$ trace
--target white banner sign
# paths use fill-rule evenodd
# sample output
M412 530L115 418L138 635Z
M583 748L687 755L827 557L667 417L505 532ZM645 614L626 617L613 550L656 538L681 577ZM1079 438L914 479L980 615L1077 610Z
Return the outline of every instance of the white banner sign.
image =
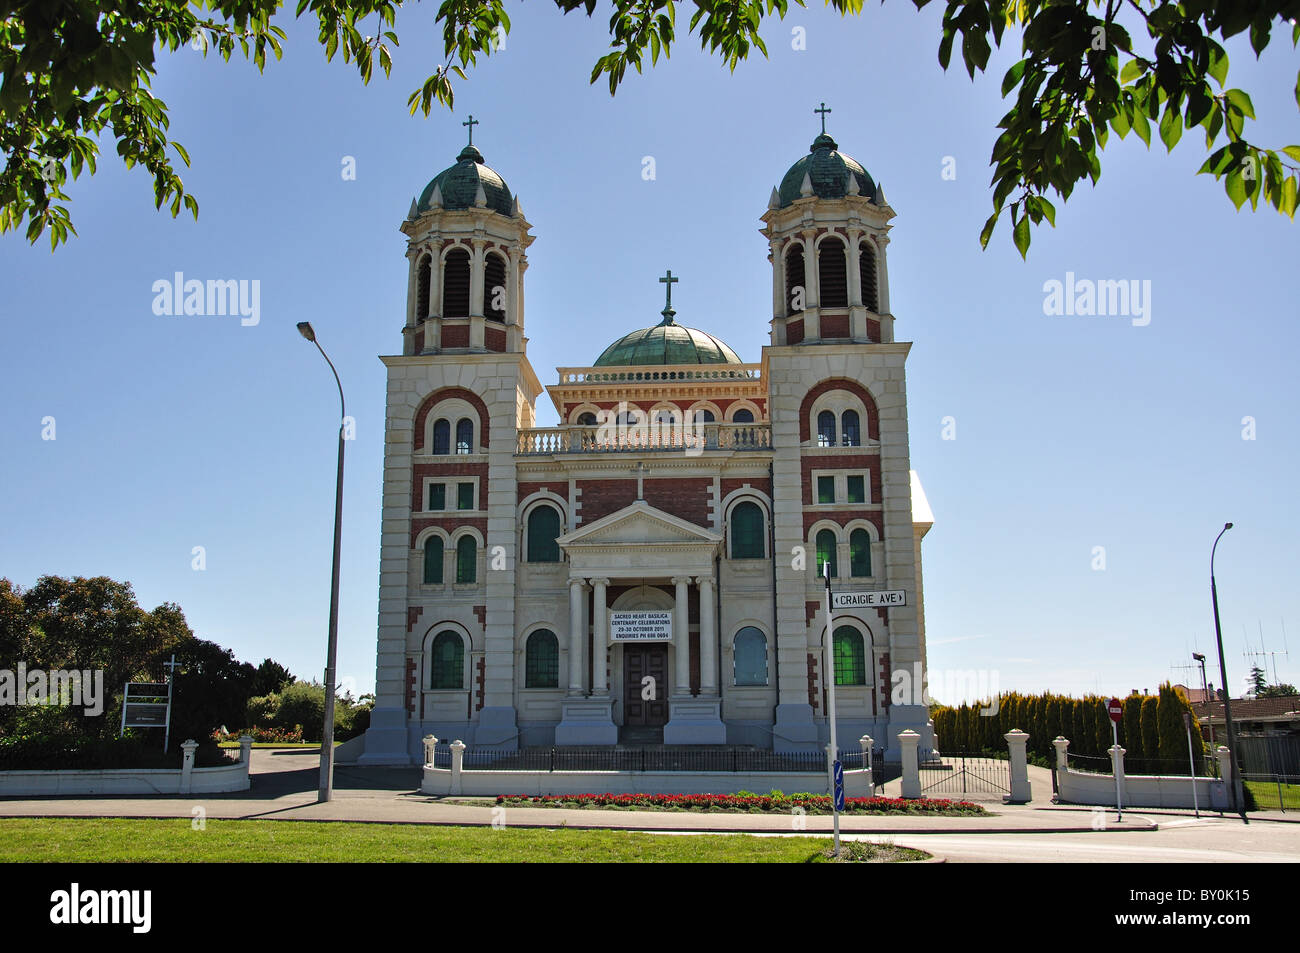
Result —
M843 593L832 593L832 607L836 609L871 608L877 607L906 606L906 594L903 589L893 591L874 591Z
M609 614L610 632L611 642L652 642L672 640L672 612L664 610L642 610L638 611L616 611Z

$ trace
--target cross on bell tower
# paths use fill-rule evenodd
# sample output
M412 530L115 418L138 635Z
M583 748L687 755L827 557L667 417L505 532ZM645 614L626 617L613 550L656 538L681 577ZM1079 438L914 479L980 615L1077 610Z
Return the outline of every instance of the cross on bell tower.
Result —
M816 113L821 114L821 131L823 135L826 133L826 115L834 110L826 107L824 101L820 103L820 108L812 110Z

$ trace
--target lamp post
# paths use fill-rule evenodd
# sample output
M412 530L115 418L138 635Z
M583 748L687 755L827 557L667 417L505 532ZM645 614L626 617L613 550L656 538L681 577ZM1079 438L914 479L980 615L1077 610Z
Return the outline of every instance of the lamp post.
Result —
M341 550L341 528L344 464L346 407L340 380L334 366L319 344L309 322L299 322L296 327L305 339L315 344L332 371L339 391L341 414L339 432L332 570L327 659L324 675L325 686L323 734L321 751L318 802L331 801L333 784L333 750L339 589Z
M1214 573L1214 559L1218 543L1224 533L1234 526L1229 521L1216 537L1211 556L1211 588L1221 680L1224 693L1225 720L1228 738L1229 760L1233 777L1232 792L1233 806L1244 822L1248 822L1245 811L1241 777L1236 754L1236 735L1230 708L1230 694L1223 651L1217 595Z
M1214 735L1208 690L1205 667L1206 661L1206 656L1201 653L1193 653L1193 657L1194 661L1198 662L1201 670L1203 692L1202 697L1207 715L1207 723L1209 727L1211 750L1212 752L1214 748Z

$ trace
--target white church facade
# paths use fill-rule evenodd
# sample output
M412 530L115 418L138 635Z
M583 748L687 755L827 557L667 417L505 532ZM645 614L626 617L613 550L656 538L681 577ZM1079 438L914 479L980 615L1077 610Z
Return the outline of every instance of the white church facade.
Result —
M545 745L742 745L778 751L818 751L828 738L825 639L833 645L839 739L870 735L896 756L898 731L913 729L931 747L927 708L916 699L891 697L892 672L925 670L921 543L933 520L909 461L905 369L910 344L895 340L886 254L892 212L879 185L824 130L774 189L762 218L772 270L771 340L752 363L709 334L676 321L670 272L663 276L667 302L656 323L627 317L629 331L596 355L577 345L573 363L544 387L526 356L524 289L531 229L515 196L472 143L414 199L402 229L408 239L409 283L401 353L387 356L387 401L375 709L359 760L364 764L420 764L424 735L510 750ZM822 604L826 566L835 592L891 593L889 605L835 610L829 627ZM536 406L549 398L561 423L538 428Z

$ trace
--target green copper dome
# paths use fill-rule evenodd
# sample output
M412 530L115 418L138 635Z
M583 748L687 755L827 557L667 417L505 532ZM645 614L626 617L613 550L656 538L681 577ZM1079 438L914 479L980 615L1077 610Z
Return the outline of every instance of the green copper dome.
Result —
M778 191L778 207L784 208L801 198L805 176L809 180L813 195L819 198L841 198L849 194L849 175L854 178L858 194L871 199L876 195L876 185L865 169L854 159L838 151L838 143L824 131L812 142L809 155L804 156L792 165L781 181Z
M608 347L595 362L593 366L703 364L739 364L743 362L729 346L705 332L679 325L669 313L661 323L626 334Z
M481 184L486 201L486 207L508 217L512 216L514 199L508 187L499 174L485 164L482 154L472 144L466 146L458 155L456 164L442 171L429 182L417 200L416 214L432 209L435 187L440 193L441 207L452 210L461 210L475 207L477 191Z

